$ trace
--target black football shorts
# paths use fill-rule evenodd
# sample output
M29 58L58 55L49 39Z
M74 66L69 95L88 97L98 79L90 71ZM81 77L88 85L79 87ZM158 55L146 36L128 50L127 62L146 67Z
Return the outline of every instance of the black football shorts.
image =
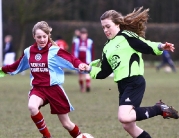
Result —
M135 107L139 107L142 101L146 85L145 80L143 77L144 76L139 75L141 76L134 76L126 78L120 81L118 81L119 98L119 106L122 105L133 105Z

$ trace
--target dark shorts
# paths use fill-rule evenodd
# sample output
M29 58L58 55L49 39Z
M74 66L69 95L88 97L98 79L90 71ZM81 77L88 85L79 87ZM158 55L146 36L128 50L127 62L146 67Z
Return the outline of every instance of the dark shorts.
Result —
M146 85L145 80L143 77L144 76L135 76L127 78L126 78L118 82L118 89L120 93L119 94L119 105L133 105L135 107L139 107L142 101L145 90Z
M74 109L71 104L65 92L62 87L58 85L53 85L55 86L49 86L43 87L35 86L31 89L29 93L29 98L31 95L35 95L43 99L44 103L42 106L43 106L49 103L50 105L51 110L51 114L65 114L69 112L74 110Z

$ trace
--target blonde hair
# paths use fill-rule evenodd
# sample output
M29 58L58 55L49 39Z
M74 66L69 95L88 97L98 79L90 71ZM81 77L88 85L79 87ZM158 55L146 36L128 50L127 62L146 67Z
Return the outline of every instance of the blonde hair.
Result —
M48 23L44 21L39 21L41 22L37 22L34 26L32 30L33 37L35 34L37 29L40 29L45 32L48 36L50 41L53 45L58 45L52 40L51 35L52 28L48 25Z
M140 36L143 37L145 37L146 25L149 15L148 13L149 9L146 9L142 11L143 7L140 7L137 11L135 8L133 12L128 14L125 16L124 16L120 13L114 10L110 10L105 12L100 18L100 20L102 20L107 19L107 18L112 20L116 25L120 25L121 30L128 30L134 32Z

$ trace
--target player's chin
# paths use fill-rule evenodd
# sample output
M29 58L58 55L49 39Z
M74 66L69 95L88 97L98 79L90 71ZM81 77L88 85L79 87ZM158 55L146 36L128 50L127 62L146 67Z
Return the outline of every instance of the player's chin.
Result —
M41 48L43 48L47 45L46 44L43 44L39 45Z
M109 39L113 39L113 36L110 35L106 37Z

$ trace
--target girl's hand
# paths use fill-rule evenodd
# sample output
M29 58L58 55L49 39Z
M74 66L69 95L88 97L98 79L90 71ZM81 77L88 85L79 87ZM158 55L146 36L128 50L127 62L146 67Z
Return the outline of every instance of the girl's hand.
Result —
M88 65L93 66L99 66L99 65L101 61L102 60L98 59L93 61Z
M175 46L174 48L174 44L166 42L166 43L161 45L161 47L163 50L167 50L173 52L174 52Z
M80 71L90 71L90 66L84 63L79 64L79 67L78 67Z

